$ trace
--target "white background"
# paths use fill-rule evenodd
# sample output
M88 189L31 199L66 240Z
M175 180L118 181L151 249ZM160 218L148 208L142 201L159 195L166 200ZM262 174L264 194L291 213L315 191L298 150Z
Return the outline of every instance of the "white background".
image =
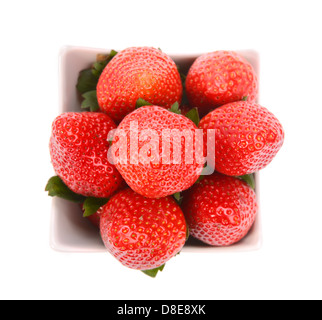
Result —
M73 1L13 1L1 1L0 8L1 56L0 79L1 96L0 101L1 158L0 193L0 298L6 299L322 299L322 239L321 134L322 84L321 15L318 1L165 1ZM43 190L47 180L53 173L49 159L48 144L51 123L58 112L58 56L60 48L65 45L77 45L90 47L122 49L126 47L144 45L159 47L166 52L190 53L212 51L220 49L256 49L260 54L261 71L260 84L260 102L274 113L283 124L286 134L284 146L269 167L261 171L261 191L263 246L259 251L245 253L199 254L184 253L168 263L166 269L154 280L138 272L123 267L109 254L66 254L53 251L49 245L49 230L51 201Z

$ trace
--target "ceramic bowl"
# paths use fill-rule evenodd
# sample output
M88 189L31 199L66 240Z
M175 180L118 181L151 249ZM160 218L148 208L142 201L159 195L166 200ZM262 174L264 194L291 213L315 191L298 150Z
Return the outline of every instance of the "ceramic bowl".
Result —
M52 204L50 235L50 244L53 249L58 251L74 253L81 252L107 252L101 240L98 229L91 224L89 220L82 217L82 212L79 204L75 204L58 198L54 198ZM81 100L76 88L77 79L80 71L90 67L95 60L98 53L108 53L111 49L101 49L69 46L63 48L60 53L59 65L60 83L59 114L65 112L80 111L80 106ZM260 208L259 173L255 173L256 185L256 192L259 206L259 210L254 224L249 232L242 240L235 244L227 247L214 247L208 246L190 237L183 250L185 252L207 252L213 254L217 252L228 252L247 251L259 249L261 245L262 239ZM186 72L199 54L174 54L168 53L179 66L181 71ZM259 74L259 57L256 51L249 50L237 51L249 61L253 66L258 76Z

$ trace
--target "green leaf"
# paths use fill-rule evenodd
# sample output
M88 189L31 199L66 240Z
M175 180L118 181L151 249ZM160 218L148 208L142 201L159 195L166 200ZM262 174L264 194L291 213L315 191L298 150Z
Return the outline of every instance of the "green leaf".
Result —
M201 174L195 183L200 183L205 177L206 176Z
M244 181L254 190L255 188L255 178L253 174L245 174L247 175L239 176L238 177L238 178Z
M111 61L113 57L117 55L118 53L118 52L112 49L109 54L108 60Z
M183 198L180 192L178 192L174 194L173 195L174 198L180 206L181 203Z
M96 78L100 78L99 77L106 66L108 62L107 61L104 61L100 62L96 62L93 64L92 73Z
M162 272L165 266L165 264L163 264L163 265L157 268L148 270L142 270L140 271L147 275L153 278L157 277L156 276L159 271Z
M81 105L81 108L84 109L90 109L90 111L94 112L100 109L98 104L96 90L92 90L83 94L82 96L84 99Z
M98 78L97 76L93 74L92 69L88 69L86 70L82 70L79 75L78 80L76 87L78 91L82 94L83 94L89 91L96 90L96 87L98 82Z
M153 104L141 98L139 98L136 102L136 109L140 108L141 107L146 106L153 105Z
M111 50L110 54L104 55L98 55L97 61L95 62L94 63L92 67L88 69L82 70L79 75L76 87L78 91L82 94L87 93L85 92L96 90L96 87L100 76L102 72L106 66L112 59L117 53L115 50Z
M81 195L75 193L69 189L66 185L61 179L61 178L57 176L53 176L55 177L50 178L46 186L45 191L47 191L49 196L63 198L63 199L78 203L81 203L85 201L85 197Z
M117 53L115 50L111 50L111 52L107 55L103 55L101 54L97 55L97 61L93 64L92 71L93 75L95 75L98 79L106 66L112 59Z
M190 110L186 115L186 117L190 119L193 123L194 122L197 127L198 127L200 122L200 118L199 113L197 108L194 108Z
M248 97L249 96L244 96L242 99L242 101L247 101Z
M86 217L88 217L96 213L100 208L106 204L109 200L108 198L101 198L87 197L83 204L84 213L83 216Z
M179 103L177 102L175 102L171 107L170 111L176 114L181 114L181 111L179 107Z

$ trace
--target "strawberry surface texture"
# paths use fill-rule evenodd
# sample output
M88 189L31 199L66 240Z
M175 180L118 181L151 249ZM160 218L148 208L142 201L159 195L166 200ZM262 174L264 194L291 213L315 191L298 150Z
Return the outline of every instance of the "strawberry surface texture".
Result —
M202 55L196 59L189 70L185 83L187 96L191 106L198 108L201 115L203 116L211 110L228 103L241 100L246 97L249 102L255 102L258 94L258 82L256 74L251 64L240 55L232 51L217 51L208 53Z
M100 231L102 239L108 251L124 265L132 269L143 270L153 269L161 266L180 251L185 243L186 239L186 224L184 216L179 206L172 197L166 197L159 199L152 199L146 198L136 193L129 188L121 191L111 198L109 202L100 210Z
M112 151L116 167L128 185L135 191L140 194L150 198L158 198L167 196L187 189L193 185L199 177L203 167L203 163L196 156L199 147L195 140L195 132L198 129L194 123L183 115L176 114L158 106L144 106L127 115L116 130L112 147ZM137 147L130 135L136 132L132 129L136 126L137 137ZM186 133L189 137L182 140L181 134ZM138 152L131 154L131 146ZM192 157L186 155L189 150ZM122 149L126 151L121 155Z
M176 102L180 103L182 96L182 84L179 72L175 63L169 56L158 49L147 47L131 47L120 52L107 64L100 77L97 86L97 97L100 109L108 114L115 121L120 122L126 115L134 110L136 105L136 101L140 98L148 101L152 104L170 108L172 104Z
M115 124L107 115L102 113L86 112L80 113L72 112L62 114L55 119L52 125L52 134L50 140L50 152L52 164L56 173L73 192L86 196L101 198L109 197L122 185L123 181L121 176L114 166L108 162L107 154L110 146L107 140L109 131L116 128Z
M237 178L223 175L215 172L213 175L206 177L183 194L182 209L186 217L190 232L192 236L205 243L214 246L226 246L231 245L239 241L247 234L254 222L257 211L257 205L255 192L247 183Z
M222 106L211 112L201 120L199 127L204 130L211 129L215 129L216 133L215 152L215 166L216 170L224 174L232 176L238 176L252 173L260 170L266 167L273 159L282 146L284 141L284 131L278 119L267 109L259 104L243 101L239 101Z

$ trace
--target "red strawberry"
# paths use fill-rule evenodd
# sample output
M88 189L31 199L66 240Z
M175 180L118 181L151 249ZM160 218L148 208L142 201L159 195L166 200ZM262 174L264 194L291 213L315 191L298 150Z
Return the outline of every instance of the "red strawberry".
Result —
M197 146L194 138L197 128L193 122L184 116L169 111L161 107L155 106L145 106L136 110L124 118L116 131L112 148L115 164L122 176L130 187L135 191L140 194L150 198L157 198L167 196L185 190L193 185L200 175L203 165L196 156ZM135 132L134 127L135 122L137 126L137 145L135 148L135 140L130 137ZM191 138L183 140L180 134L188 133ZM131 152L132 147L137 150L136 154ZM122 156L121 153L125 146L126 150ZM188 152L193 157L186 156ZM126 139L121 139L123 135Z
M248 102L241 101L227 104L211 112L201 120L199 127L203 129L216 129L216 155L215 162L216 170L224 174L232 176L239 176L255 172L260 170L267 166L273 159L282 146L284 139L284 131L278 119L270 112L265 108L257 104Z
M193 108L189 106L190 105L185 104L181 106L180 105L181 114L186 116L188 112Z
M89 220L94 226L99 228L100 224L100 216L99 212L97 212L87 218L89 219Z
M255 192L243 181L237 178L223 175L217 173L206 177L198 183L197 183L183 195L182 209L186 217L189 228L190 234L196 238L208 244L215 246L228 246L240 240L246 235L253 224L257 210L257 206Z
M100 109L108 114L115 121L120 122L126 115L134 110L136 106L136 101L140 98L148 101L152 104L170 108L173 103L181 101L182 95L182 85L179 73L175 63L169 56L157 49L146 47L131 47L120 52L110 61L101 74L97 87L97 97Z
M191 105L198 108L201 115L203 116L212 109L227 103L242 100L246 95L249 102L255 102L258 92L258 88L257 77L251 64L238 54L232 51L217 51L205 54L197 58L189 70L185 83L188 100Z
M156 268L161 266L180 251L185 243L186 237L186 224L184 216L179 206L172 197L167 197L159 199L152 199L146 198L136 193L129 188L121 191L110 199L110 200L100 211L101 220L100 225L100 232L104 243L109 252L119 260L124 265L130 268L138 270L147 270Z
M106 198L113 194L121 185L123 180L115 167L108 162L107 153L110 145L107 139L109 131L117 127L114 123L106 114L90 112L78 113L71 112L62 114L55 119L52 126L52 134L50 140L50 153L53 166L56 173L73 192L86 196Z

